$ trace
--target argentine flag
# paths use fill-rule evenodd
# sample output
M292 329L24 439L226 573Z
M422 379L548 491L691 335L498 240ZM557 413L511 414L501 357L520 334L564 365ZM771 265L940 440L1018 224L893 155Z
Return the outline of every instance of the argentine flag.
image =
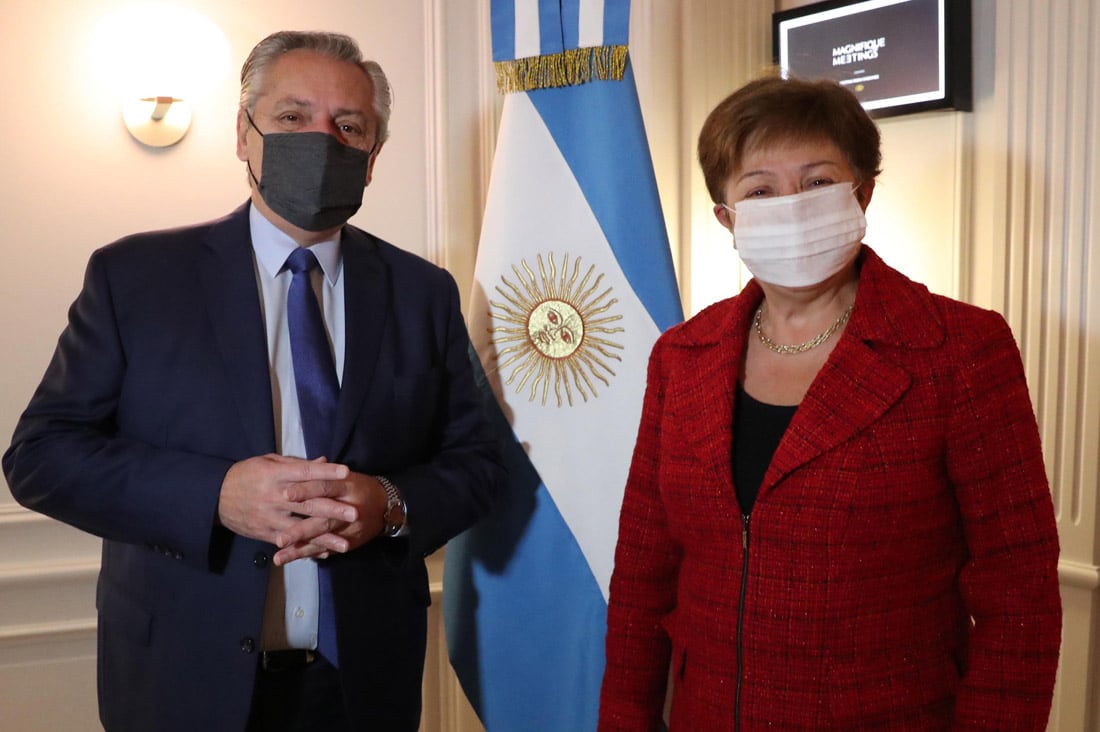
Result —
M506 93L483 224L469 314L471 341L484 373L484 393L499 426L512 485L491 517L447 546L443 605L450 658L468 697L489 732L533 729L568 732L595 730L603 668L607 601L621 503L641 410L649 351L661 332L683 319L670 252L627 48L629 0L491 0L493 49L500 89Z

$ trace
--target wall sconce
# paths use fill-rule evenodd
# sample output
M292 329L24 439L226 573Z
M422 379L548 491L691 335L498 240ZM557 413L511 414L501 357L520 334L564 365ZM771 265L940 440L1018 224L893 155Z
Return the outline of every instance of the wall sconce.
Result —
M169 96L139 98L123 104L123 117L127 128L132 136L144 144L153 147L167 147L179 142L189 129L192 116L191 106L187 101Z
M211 21L189 8L157 3L148 3L126 7L107 16L97 26L94 42L94 52L104 78L120 99L126 128L135 139L150 147L166 147L176 144L186 135L192 120L192 101L217 83L228 66L228 44L223 34Z

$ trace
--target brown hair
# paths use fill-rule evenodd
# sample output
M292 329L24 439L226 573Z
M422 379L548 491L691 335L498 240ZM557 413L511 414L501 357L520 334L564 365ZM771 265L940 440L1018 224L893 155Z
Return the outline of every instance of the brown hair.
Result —
M784 79L775 74L753 80L735 91L715 107L704 122L698 141L698 156L708 190L714 203L724 203L725 185L730 175L739 170L745 153L758 147L795 141L826 139L835 144L844 154L861 181L872 181L881 171L880 135L877 127L852 93L831 80Z

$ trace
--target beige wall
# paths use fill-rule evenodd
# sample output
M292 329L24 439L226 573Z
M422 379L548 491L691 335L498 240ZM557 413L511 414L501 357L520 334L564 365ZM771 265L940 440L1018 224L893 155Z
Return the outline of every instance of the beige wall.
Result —
M117 107L92 75L87 43L96 21L128 0L47 0L5 7L5 27L18 29L0 49L7 113L0 117L0 218L6 229L0 248L6 258L0 328L9 343L0 381L0 439L4 444L47 361L91 250L133 230L198 221L225 213L247 195L243 172L232 151L237 69L251 45L269 31L285 27L341 29L356 37L387 69L397 91L393 130L356 223L453 269L464 291L470 278L499 105L488 63L488 0L333 0L326 2L178 0L213 19L229 40L231 61L224 79L196 102L194 127L178 147L156 152L138 146L123 129ZM1063 664L1051 730L1100 729L1095 648L1100 632L1097 609L1098 563L1097 478L1100 435L1100 181L1100 56L1088 50L1100 33L1100 0L975 0L975 109L973 113L939 112L883 120L885 168L870 211L868 240L891 262L930 287L1005 312L1021 343L1043 434L1063 542L1062 578L1066 617ZM694 137L712 104L769 62L771 10L806 3L763 0L633 0L631 48L668 227L688 312L738 290L743 278L725 232L714 223L693 155ZM98 554L96 540L22 510L0 491L0 719L13 730L95 729L93 616L92 597ZM478 727L452 685L441 646L437 602L426 681L425 730L473 730ZM433 592L439 595L439 557L432 558Z

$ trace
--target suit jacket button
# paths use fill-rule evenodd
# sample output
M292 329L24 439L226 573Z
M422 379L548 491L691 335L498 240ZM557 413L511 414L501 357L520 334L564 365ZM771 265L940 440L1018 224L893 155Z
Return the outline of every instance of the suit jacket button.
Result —
M263 568L267 566L268 562L268 557L264 552L259 552L254 555L253 562L254 565L259 568Z
M255 648L255 642L253 638L249 637L245 637L240 640L240 649L243 653L250 654L254 652Z

